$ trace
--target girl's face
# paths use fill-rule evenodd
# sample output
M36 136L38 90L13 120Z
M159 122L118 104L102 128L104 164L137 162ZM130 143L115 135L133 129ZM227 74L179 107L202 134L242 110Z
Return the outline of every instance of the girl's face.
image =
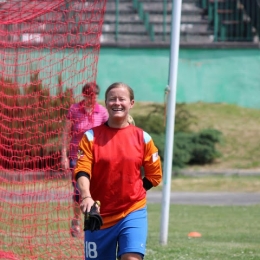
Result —
M108 109L109 117L112 119L120 119L118 120L127 119L129 111L133 106L134 104L134 100L130 100L130 95L127 88L122 86L120 86L110 90L107 94L106 105L107 111Z
M88 95L83 94L84 101L85 107L89 108L90 107L94 106L94 105L97 101L98 94L93 92L94 93L91 93Z

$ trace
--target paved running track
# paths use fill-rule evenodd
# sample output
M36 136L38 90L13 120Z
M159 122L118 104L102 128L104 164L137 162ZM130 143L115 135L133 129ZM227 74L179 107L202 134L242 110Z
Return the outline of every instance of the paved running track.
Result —
M179 204L202 205L217 205L221 206L228 205L253 205L260 204L260 193L243 193L221 192L172 192L170 200L171 204ZM148 191L147 196L148 203L162 203L162 192L158 192Z

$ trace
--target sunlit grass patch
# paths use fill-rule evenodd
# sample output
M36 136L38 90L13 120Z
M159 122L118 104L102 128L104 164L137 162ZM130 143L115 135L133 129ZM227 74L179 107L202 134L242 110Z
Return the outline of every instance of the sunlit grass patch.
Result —
M159 242L160 234L161 209L160 205L152 204L148 204L149 224L149 230L146 260L157 260L161 259L172 260L178 260L182 259L187 260L228 260L232 259L241 260L256 260L260 259L259 239L259 230L260 226L259 219L260 205L243 207L237 206L227 206L223 207L219 206L207 206L171 205L170 212L168 240L167 245L163 245ZM195 231L202 233L202 237L198 238L188 238L188 232Z

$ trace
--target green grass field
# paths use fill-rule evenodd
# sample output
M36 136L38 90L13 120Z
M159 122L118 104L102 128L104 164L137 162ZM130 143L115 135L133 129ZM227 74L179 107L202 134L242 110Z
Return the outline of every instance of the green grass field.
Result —
M198 170L202 169L205 170L228 169L258 169L260 172L260 148L259 150L260 138L259 132L260 126L260 109L255 109L243 108L235 105L222 103L205 103L199 102L197 103L186 104L186 108L189 113L196 118L196 122L191 127L192 130L197 131L208 128L213 128L223 132L223 142L217 146L218 150L222 153L222 157L217 160L212 164L200 166L196 165L189 168ZM153 109L152 105L155 103L141 103L137 102L131 112L134 117L139 114L146 115ZM162 114L162 118L166 115Z
M197 192L260 192L260 175L252 176L247 176L243 175L243 176L232 175L228 176L223 175L189 176L184 176L181 175L177 176L172 176L171 191ZM158 191L162 190L162 183L157 187L152 189Z
M163 259L170 260L227 260L231 259L252 260L260 259L260 224L259 219L260 204L256 206L202 206L180 205L171 205L169 226L168 245L162 246L159 242L160 234L161 204L148 204L149 228L146 260L159 260ZM45 255L37 259L46 259L45 251L47 247L52 256L59 255L63 252L66 256L70 256L75 259L79 259L83 253L83 238L78 240L72 239L69 234L69 220L72 215L71 206L66 203L52 203L40 202L36 204L27 204L23 207L18 203L19 207L10 207L7 203L3 204L1 209L6 214L1 216L4 223L0 223L0 228L4 233L0 235L2 243L6 245L12 244L16 245L13 249L15 253L19 254ZM231 191L259 192L260 177L256 176L249 177L239 176L211 176L197 177L177 176L172 179L172 191ZM36 184L27 183L26 192L49 189L55 189L62 194L71 187L69 180L52 180L52 181ZM0 187L5 190L25 191L18 184L8 185L1 182ZM24 246L30 236L20 237L16 235L20 232L25 234L33 232L35 239L31 239L28 248ZM202 233L202 238L188 238L188 232L195 231ZM14 219L10 219L10 216L15 216L16 221L14 226ZM34 218L22 218L25 214ZM48 218L54 218L55 222L49 222ZM12 247L1 247L5 251ZM161 190L161 186L153 190ZM12 235L6 237L5 232ZM37 228L30 229L37 224ZM63 250L59 249L62 244Z
M147 246L147 254L144 260L234 260L260 260L260 224L259 219L260 205L256 206L249 206L245 207L239 206L234 207L230 206L223 207L219 206L205 206L171 205L170 212L169 231L167 245L161 245L160 241L160 227L161 209L160 205L148 204L149 224L149 230ZM202 237L198 238L189 238L188 233L194 231L201 233Z
M250 206L202 206L180 205L171 205L170 209L169 230L167 244L163 246L160 242L161 204L148 204L148 213L149 225L146 260L239 260L260 260L260 249L259 245L260 241L260 224L259 219L260 205ZM38 215L34 220L32 224L28 219L25 226L25 219L20 227L17 222L15 228L14 223L9 227L12 231L9 236L1 234L0 251L13 251L16 255L33 256L38 256L38 260L45 259L82 259L83 253L83 237L79 239L71 238L69 234L69 224L68 220L70 212L66 209L66 204L60 204L59 221L51 222L52 224L46 223L45 214ZM187 234L193 231L201 233L202 237L198 238L189 238ZM0 229L5 231L7 223L0 223ZM31 229L35 223L39 224L37 228ZM29 235L22 237L16 235L20 234L24 235L27 233ZM25 257L20 259L30 259ZM29 234L37 234L32 236ZM64 258L61 257L63 253Z

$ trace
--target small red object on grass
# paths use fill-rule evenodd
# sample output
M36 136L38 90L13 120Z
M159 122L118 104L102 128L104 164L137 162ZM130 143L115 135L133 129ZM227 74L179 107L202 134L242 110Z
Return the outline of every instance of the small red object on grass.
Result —
M190 232L188 235L188 237L192 237L195 238L203 236L198 232Z

